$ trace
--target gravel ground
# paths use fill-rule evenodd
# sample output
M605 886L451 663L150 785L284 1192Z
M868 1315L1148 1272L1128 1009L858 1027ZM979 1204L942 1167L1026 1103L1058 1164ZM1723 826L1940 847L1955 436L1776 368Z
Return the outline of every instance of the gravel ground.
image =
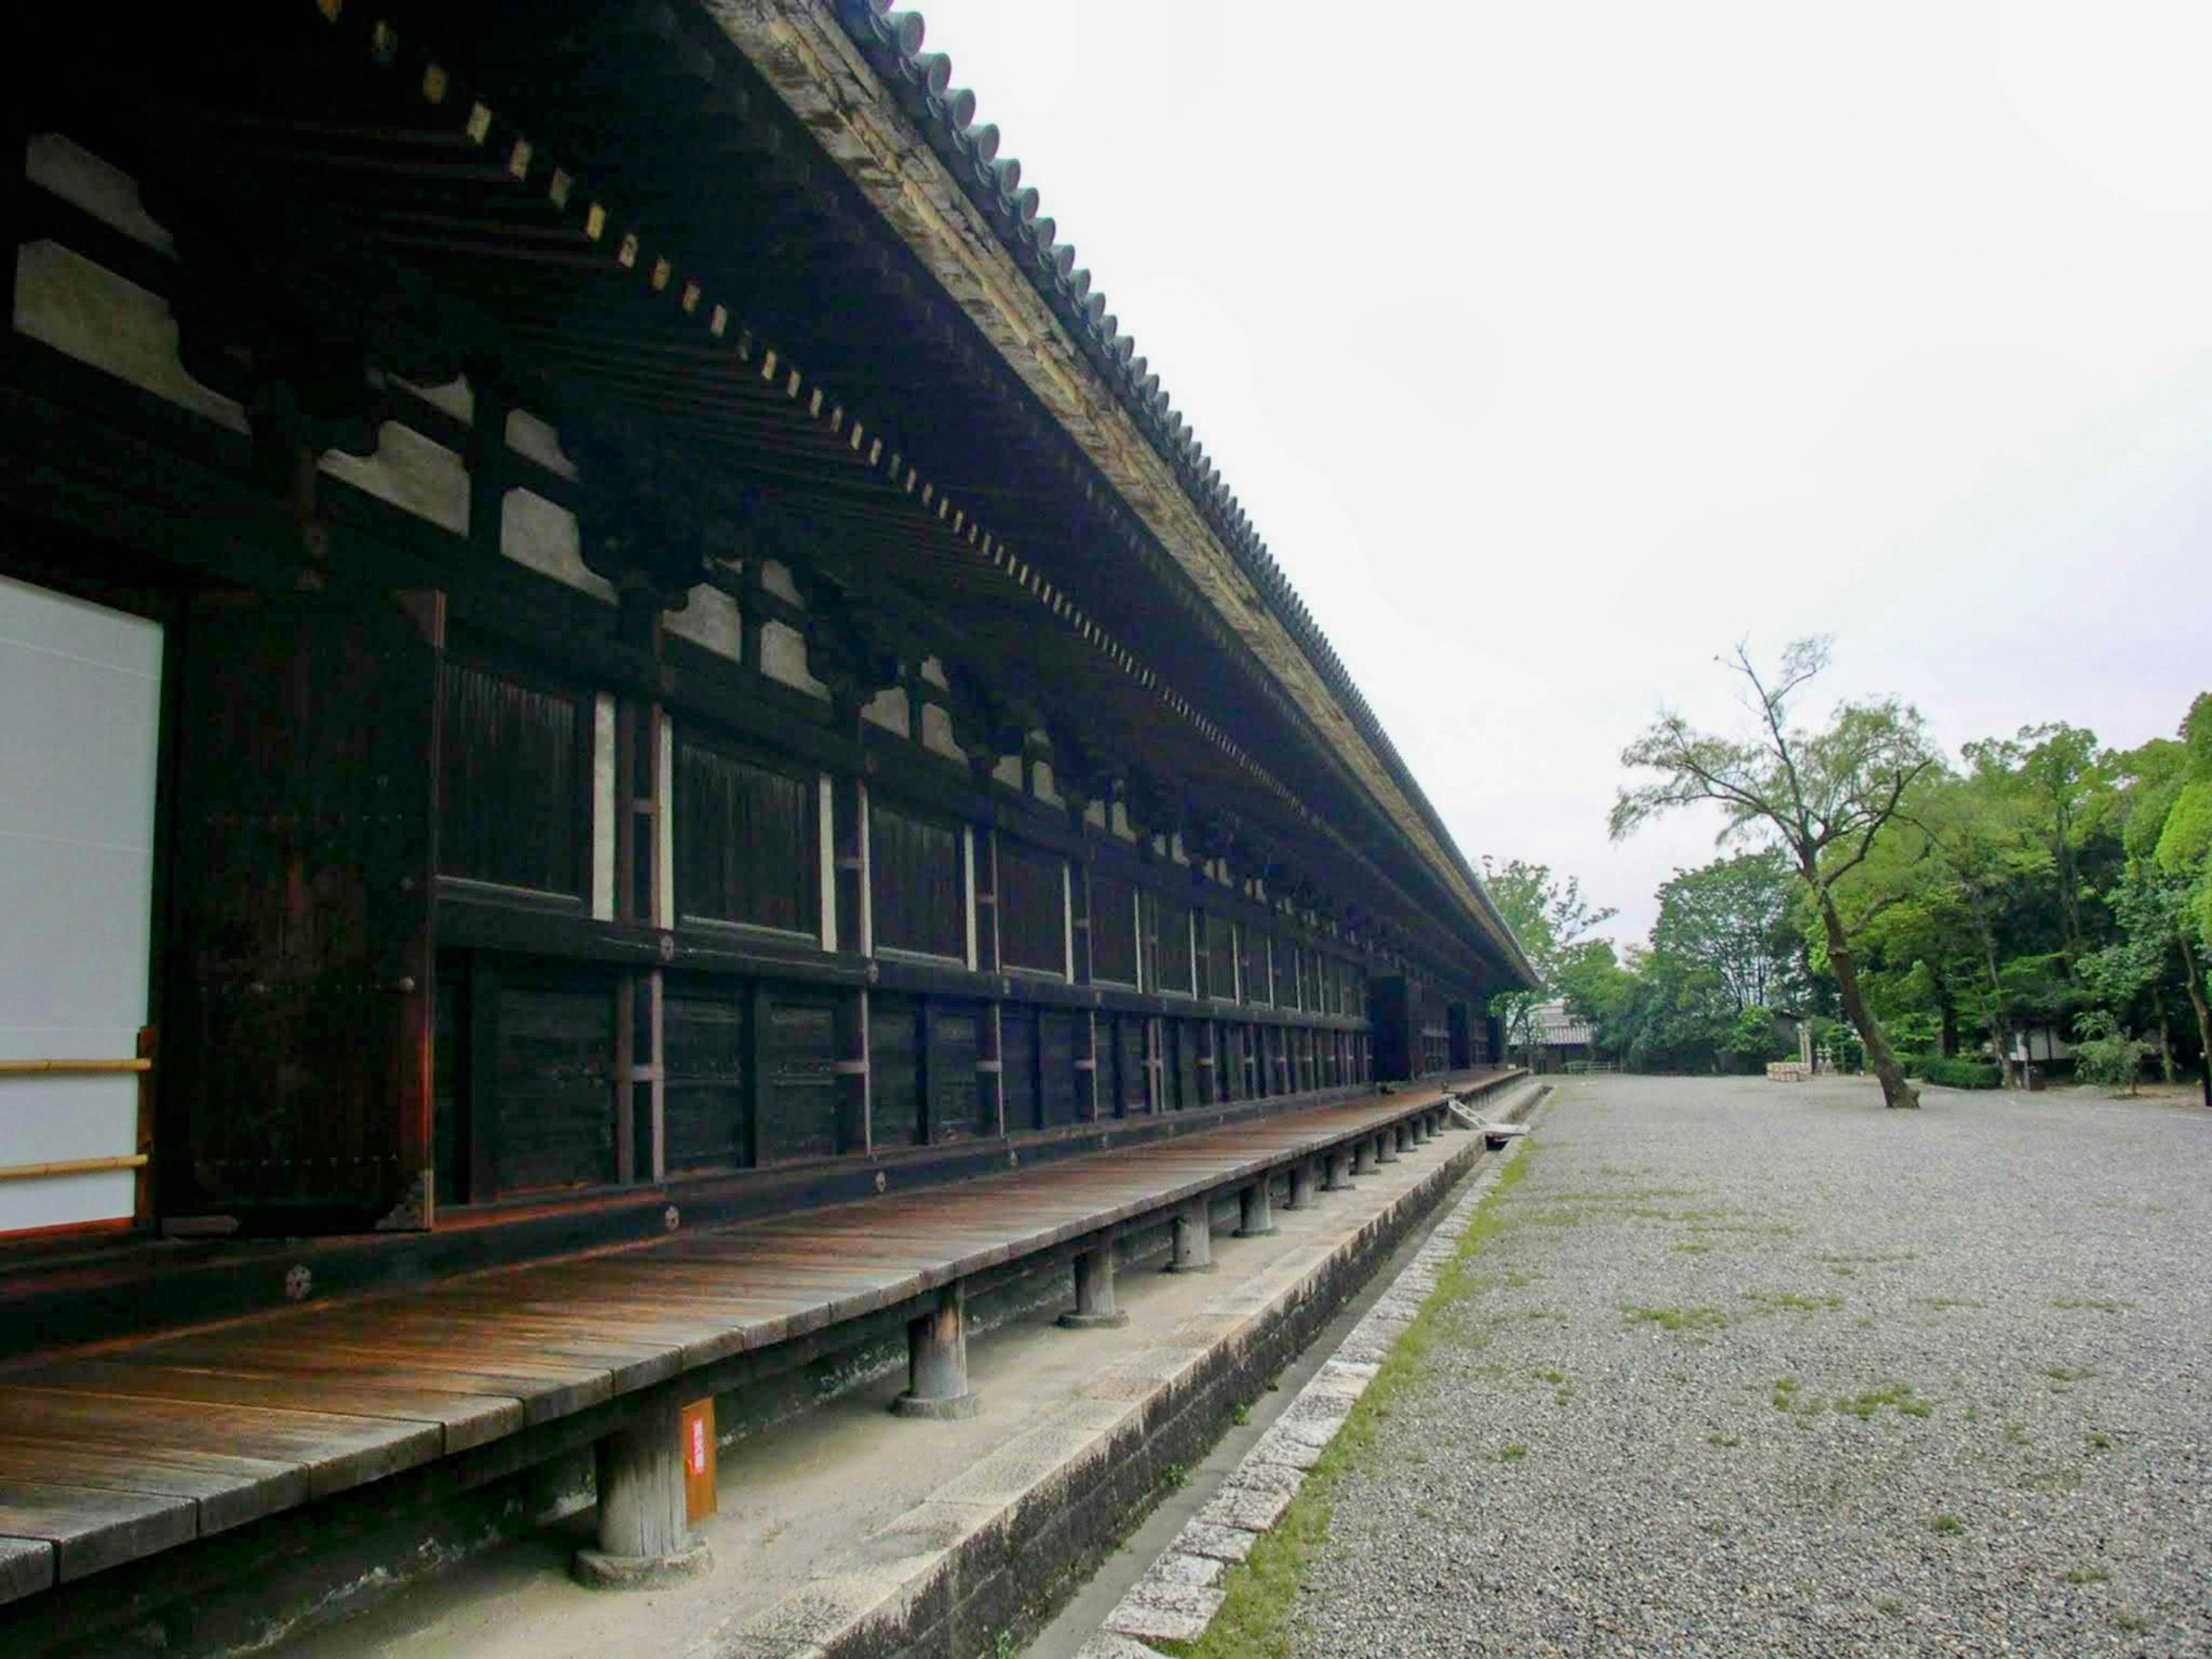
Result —
M1527 1178L1498 1202L1509 1224L1476 1258L1474 1291L1449 1311L1425 1366L1338 1492L1327 1545L1299 1595L1293 1650L1319 1659L1376 1655L2212 1655L2212 1115L2184 1104L1929 1091L1921 1114L1886 1114L1872 1084L1604 1079L1570 1081L1540 1116Z

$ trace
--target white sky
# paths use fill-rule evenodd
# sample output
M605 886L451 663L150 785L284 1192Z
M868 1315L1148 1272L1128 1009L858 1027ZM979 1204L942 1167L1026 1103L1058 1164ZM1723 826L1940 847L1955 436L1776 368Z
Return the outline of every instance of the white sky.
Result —
M1946 745L2062 718L2126 745L2171 732L2212 667L2212 6L2122 0L1826 5L1556 0L1305 9L1174 0L923 0L929 35L1005 142L1300 589L1468 856L1531 857L1574 874L1639 938L1669 871L1710 858L1711 826L1685 820L1611 847L1603 830L1623 746L1663 702L1716 719L1731 706L1714 656L1745 636L1768 661L1798 633L1838 635L1829 696L1894 693L1919 705Z

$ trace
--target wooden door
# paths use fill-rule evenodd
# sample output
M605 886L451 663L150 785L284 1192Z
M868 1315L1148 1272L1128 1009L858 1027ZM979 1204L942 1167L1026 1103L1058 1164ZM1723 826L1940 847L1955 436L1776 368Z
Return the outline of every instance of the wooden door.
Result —
M443 596L432 591L343 600L223 594L196 605L187 621L181 674L163 1129L165 1212L231 1214L249 1229L297 1231L428 1227L431 1218L431 930Z

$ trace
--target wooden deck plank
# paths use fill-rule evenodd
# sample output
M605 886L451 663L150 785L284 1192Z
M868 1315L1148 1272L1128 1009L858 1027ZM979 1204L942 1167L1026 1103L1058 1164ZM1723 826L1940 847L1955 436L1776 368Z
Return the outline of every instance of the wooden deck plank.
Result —
M498 1369L486 1369L482 1356L465 1353L447 1359L419 1354L398 1354L376 1346L329 1343L303 1348L228 1333L164 1342L158 1352L161 1362L187 1366L258 1367L325 1376L373 1378L462 1393L482 1393L520 1401L527 1425L568 1413L612 1397L611 1374L605 1366L504 1364Z
M936 1286L1241 1183L1299 1153L1322 1152L1435 1103L1416 1095L1190 1133L1105 1158L1083 1158L988 1176L953 1187L913 1189L465 1275L430 1286L266 1314L191 1333L112 1344L0 1375L0 1601L557 1418L703 1364L902 1304Z
M197 1504L190 1498L0 1479L0 1534L43 1540L53 1547L58 1580L64 1583L189 1541L198 1532Z
M49 1438L93 1439L178 1449L200 1449L300 1463L308 1471L311 1493L319 1495L417 1465L441 1454L443 1433L435 1425L355 1418L335 1414L32 1388L11 1382L0 1386L0 1440L16 1435Z
M447 1453L520 1430L525 1421L520 1401L506 1396L389 1385L356 1380L310 1379L271 1370L231 1370L132 1364L122 1361L89 1360L48 1364L9 1379L40 1386L118 1395L148 1394L159 1397L226 1404L340 1413L345 1415L434 1422L444 1425Z
M52 1540L0 1535L0 1605L48 1589L57 1581L57 1552Z
M20 1438L11 1435L0 1446L0 1481L16 1480L192 1498L198 1505L198 1535L204 1536L304 1503L309 1496L309 1479L302 1465L181 1448L160 1449L110 1440Z

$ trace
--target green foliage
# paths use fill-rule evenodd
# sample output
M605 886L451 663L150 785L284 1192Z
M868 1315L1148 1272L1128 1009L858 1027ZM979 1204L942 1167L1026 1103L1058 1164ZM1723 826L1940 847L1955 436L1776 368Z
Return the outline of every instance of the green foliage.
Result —
M1613 908L1593 908L1580 891L1578 878L1556 878L1549 866L1515 859L1499 866L1484 859L1484 884L1501 917L1512 930L1540 980L1536 988L1504 992L1492 1000L1490 1012L1501 1020L1508 1048L1527 1049L1534 1045L1534 1011L1545 1000L1565 994L1565 985L1587 980L1613 959L1610 944L1587 936L1617 914Z
M1802 945L1791 915L1796 880L1779 848L1769 848L1717 860L1696 870L1680 870L1659 889L1660 908L1651 942L1653 952L1677 958L1689 970L1705 972L1736 1009L1792 1006L1801 993Z
M2002 1085L2002 1073L1996 1063L1924 1054L1914 1056L1911 1062L1919 1078L1931 1085L1961 1090L1996 1090Z
M2077 1040L2075 1048L2077 1076L2085 1081L2112 1087L2124 1087L2133 1094L2144 1060L2154 1051L2154 1046L2125 1032L2109 1013L2095 1010L2081 1016L2076 1022Z
M1749 738L1698 732L1680 714L1665 714L1623 751L1623 765L1654 776L1618 793L1608 826L1617 840L1665 813L1692 805L1717 805L1724 817L1723 842L1740 838L1778 848L1802 881L1818 916L1842 1006L1864 1041L1890 1106L1917 1104L1857 980L1849 946L1850 930L1835 901L1836 888L1870 857L1915 783L1942 767L1917 710L1893 699L1840 704L1823 727L1806 728L1791 714L1792 696L1827 666L1829 641L1809 637L1795 641L1784 652L1779 679L1769 687L1740 645L1733 665L1747 684L1756 723Z
M1789 1057L1794 1051L1791 1045L1781 1036L1773 1012L1765 1006L1754 1006L1741 1010L1717 1045L1720 1052L1732 1058L1738 1071L1757 1072L1771 1061Z
M1738 652L1757 725L1747 738L1699 733L1672 716L1652 726L1623 758L1656 779L1622 793L1613 814L1616 836L1691 800L1716 800L1728 815L1728 835L1762 843L1669 878L1649 948L1589 963L1569 994L1595 1024L1600 1054L1639 1071L1753 1070L1772 1056L1771 1029L1741 1012L1760 1003L1814 1016L1814 1038L1844 1071L1867 1065L1863 1033L1886 1033L1917 1076L1955 1088L2002 1085L1997 1056L2014 1054L2024 1032L2076 1030L2084 1015L2108 1020L2085 1032L2080 1075L2124 1086L2148 1053L2187 1065L2212 1046L2212 692L2196 698L2176 738L2110 751L2085 727L2053 722L1966 745L1955 771L1925 753L1916 715L1893 702L1846 707L1827 727L1808 732L1790 717L1789 700L1825 662L1823 642L1793 646L1772 690ZM1860 1009L1849 1027L1833 1023L1848 971Z

